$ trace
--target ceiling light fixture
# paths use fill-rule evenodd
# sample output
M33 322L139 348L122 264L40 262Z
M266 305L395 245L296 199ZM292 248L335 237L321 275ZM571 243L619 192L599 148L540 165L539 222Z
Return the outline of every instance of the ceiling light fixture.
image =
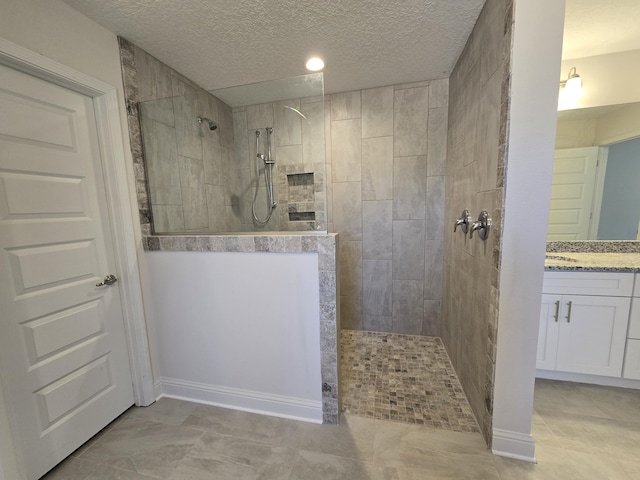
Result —
M317 57L311 57L306 63L306 68L310 71L319 71L323 69L325 65L324 61L321 58Z

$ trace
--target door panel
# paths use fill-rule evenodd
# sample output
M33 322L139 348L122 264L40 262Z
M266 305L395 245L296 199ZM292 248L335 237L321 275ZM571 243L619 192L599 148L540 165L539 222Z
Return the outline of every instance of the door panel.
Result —
M588 238L592 209L598 157L598 147L587 147L561 150L557 150L555 155L552 182L552 188L549 218L548 240L552 241L571 240L584 240Z
M591 297L563 295L564 310L560 320L561 324L558 345L557 370L578 373L621 377L627 325L630 307L630 298L615 297ZM571 304L569 316L569 301Z
M110 287L95 287L108 272L116 275L92 100L84 96L0 65L0 302L2 309L0 320L0 371L8 396L10 409L29 479L39 478L133 404L132 382L124 332L122 308L118 284Z

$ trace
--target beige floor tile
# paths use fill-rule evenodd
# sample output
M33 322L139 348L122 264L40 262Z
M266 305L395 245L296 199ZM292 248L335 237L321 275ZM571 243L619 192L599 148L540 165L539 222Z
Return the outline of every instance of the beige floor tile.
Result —
M238 475L230 478L288 478L292 466L297 460L299 455L296 449L258 442L247 439L209 433L205 433L189 453L171 478L182 479L184 475L187 478L227 478L226 475ZM208 477L206 472L210 472Z
M298 459L292 468L290 479L319 480L399 480L397 469L375 465L371 463L358 461L341 457L302 450Z
M579 390L592 401L608 416L616 420L628 422L640 423L640 390L606 387L595 385L578 384Z
M534 397L534 407L537 412L544 417L548 413L552 415L559 412L603 418L611 418L605 411L601 409L598 403L584 394L580 388L581 384L570 382L562 382L550 380L537 379L535 384Z
M340 426L318 425L168 399L164 399L145 409L133 408L110 425L44 478L48 480L147 480L151 478L168 478L172 480L246 479L277 480L348 480L371 479L377 480L468 479L501 480L628 480L640 478L640 419L635 411L638 392L561 382L537 381L532 430L535 439L538 464L534 464L493 456L479 433L458 432L417 425L343 415Z
M284 433L295 421L257 414L207 405L197 405L192 414L188 416L181 426L187 426L209 432L234 436L277 445L282 443Z
M398 480L423 480L427 479L450 480L500 480L497 469L491 464L486 462L478 463L472 460L467 460L463 458L456 458L441 456L435 456L433 460L427 467L420 469L410 469L398 468Z
M393 453L405 454L411 452L419 452L423 453L436 452L448 454L488 457L490 453L480 433L454 432L421 426L407 425L393 422L377 421L376 425L375 448L375 454L377 458L385 457Z
M342 414L339 425L318 425L301 422L293 422L289 424L289 428L285 432L282 440L283 444L294 448L365 461L372 461L374 452L374 440L376 429L376 420L350 415Z
M198 405L193 403L171 398L162 398L157 401L148 407L134 408L130 409L123 415L127 418L146 420L173 425L179 425L183 423L192 412L196 409Z
M143 420L125 419L104 435L98 441L82 454L80 458L98 463L160 478L168 478L176 467L203 434L200 430L185 427L169 425Z
M632 480L625 470L622 464L618 461L609 457L592 453L582 453L554 447L548 448L541 444L536 450L537 464L529 464L524 462L498 457L493 458L501 480L582 480Z
M552 416L546 414L543 418L559 445L566 449L623 459L640 458L640 423L630 422L623 422L614 420L559 412ZM544 440L540 444L545 445Z
M150 480L152 477L125 470L119 469L106 465L102 465L76 458L71 458L64 462L47 474L40 480Z
M408 478L419 478L419 470L424 472L426 478L497 478L497 473L494 467L491 454L479 433L464 433L379 421L376 429L374 464L408 470L402 473Z
M640 478L640 453L637 454L635 459L624 460L620 460L620 464L623 470L628 474L630 478L636 479Z

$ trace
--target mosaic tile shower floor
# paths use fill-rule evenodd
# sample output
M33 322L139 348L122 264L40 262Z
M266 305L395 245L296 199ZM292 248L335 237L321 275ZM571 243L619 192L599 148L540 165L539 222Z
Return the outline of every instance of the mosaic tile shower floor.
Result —
M377 419L424 425L459 432L480 432L477 423L440 338L347 330L341 330L341 352L342 410L354 415Z

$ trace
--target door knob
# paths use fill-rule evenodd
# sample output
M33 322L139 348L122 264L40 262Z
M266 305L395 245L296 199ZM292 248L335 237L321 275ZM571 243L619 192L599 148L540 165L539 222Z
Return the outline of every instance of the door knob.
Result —
M118 278L111 274L107 274L104 278L102 282L96 284L96 287L100 287L105 286L112 285L117 282Z

